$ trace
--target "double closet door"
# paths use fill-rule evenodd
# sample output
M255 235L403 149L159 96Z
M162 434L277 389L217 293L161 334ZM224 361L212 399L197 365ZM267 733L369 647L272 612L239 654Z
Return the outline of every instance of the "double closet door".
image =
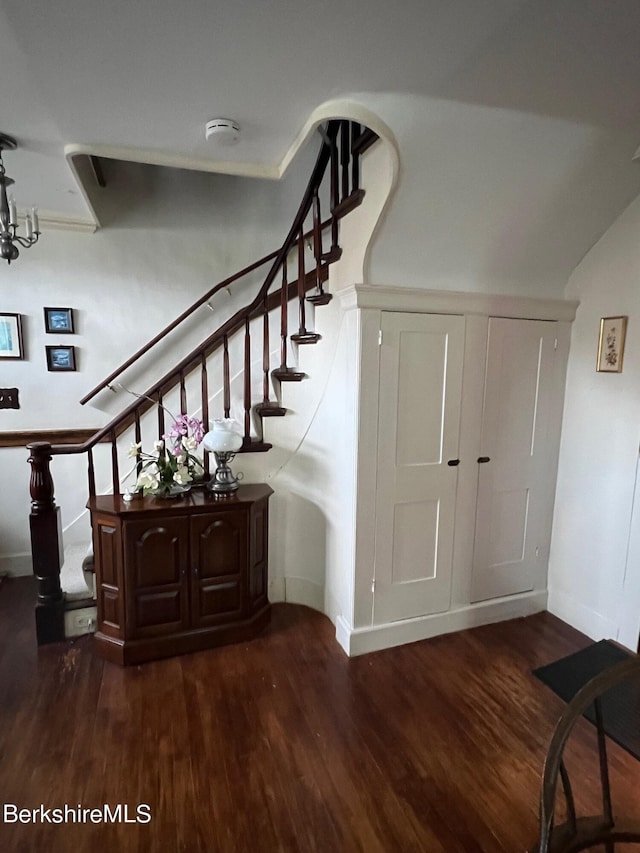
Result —
M489 318L484 346L465 350L465 316L383 313L381 328L373 620L377 624L446 611L450 608L453 572L466 572L471 593L467 603L532 590L539 576L541 551L545 553L550 533L550 503L553 499L556 451L550 429L554 407L562 404L558 397L557 323L552 322ZM462 423L461 416L465 383L478 376L477 363L484 363L484 394L482 408L472 420ZM472 478L476 496L475 513L456 518L456 496L461 477ZM473 558L468 565L454 565L454 547L457 536L473 536ZM459 458L461 430L472 431L476 437L477 457Z

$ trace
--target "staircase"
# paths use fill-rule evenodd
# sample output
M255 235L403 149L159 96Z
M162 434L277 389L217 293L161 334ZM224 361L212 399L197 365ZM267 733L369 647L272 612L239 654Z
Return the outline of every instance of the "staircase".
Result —
M287 415L280 396L282 383L303 381L307 375L289 362L289 341L298 346L316 345L321 337L311 327L310 316L333 298L326 286L331 265L340 258L339 229L341 219L362 203L364 192L360 187L360 157L378 138L373 132L352 121L334 120L321 129L322 142L315 165L293 223L280 248L212 288L156 336L124 362L81 400L83 405L108 389L121 385L120 378L152 350L168 340L195 311L224 289L248 288L247 281L262 269L262 277L252 297L174 366L82 445L54 445L42 441L29 445L31 469L30 489L32 501L30 523L33 563L37 583L36 624L39 645L63 639L65 603L60 584L62 553L60 511L55 502L50 462L54 456L87 455L88 496L96 495L96 447L110 446L110 477L112 494L120 494L123 447L148 439L151 428L158 439L165 433L165 415L168 401L183 414L197 414L206 425L212 417L231 416L232 394L239 398L243 433L242 452L266 452L272 447L264 440L263 419ZM321 207L327 204L329 213L323 220ZM205 454L205 474L209 476L209 459ZM294 313L297 329L290 333Z

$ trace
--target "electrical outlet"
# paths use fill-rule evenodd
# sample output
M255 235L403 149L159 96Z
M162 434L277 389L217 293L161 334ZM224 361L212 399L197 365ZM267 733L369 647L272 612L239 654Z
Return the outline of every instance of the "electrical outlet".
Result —
M95 632L97 623L97 607L92 607L80 608L73 610L69 610L65 612L65 637L68 638Z

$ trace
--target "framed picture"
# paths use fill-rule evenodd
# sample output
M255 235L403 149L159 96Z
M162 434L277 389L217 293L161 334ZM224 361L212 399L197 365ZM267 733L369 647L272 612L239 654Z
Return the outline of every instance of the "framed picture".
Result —
M46 346L47 367L49 371L76 371L75 351L75 347L71 346Z
M44 307L45 325L45 329L47 333L58 333L67 334L74 333L73 313L73 309L69 308Z
M600 327L596 371L601 372L613 372L618 373L622 372L624 350L627 321L627 316L620 316L616 317L602 317L600 323Z
M0 359L24 359L24 354L21 321L21 315L10 313L0 313Z

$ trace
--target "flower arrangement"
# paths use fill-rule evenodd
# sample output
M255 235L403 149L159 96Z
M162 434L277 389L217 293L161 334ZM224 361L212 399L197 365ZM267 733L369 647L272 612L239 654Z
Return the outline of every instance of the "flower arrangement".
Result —
M181 415L175 419L170 430L162 439L154 442L154 449L152 453L143 452L141 442L131 444L128 456L137 460L140 465L134 491L144 494L169 494L177 487L187 486L205 470L202 461L195 453L204 435L204 425L199 419Z

